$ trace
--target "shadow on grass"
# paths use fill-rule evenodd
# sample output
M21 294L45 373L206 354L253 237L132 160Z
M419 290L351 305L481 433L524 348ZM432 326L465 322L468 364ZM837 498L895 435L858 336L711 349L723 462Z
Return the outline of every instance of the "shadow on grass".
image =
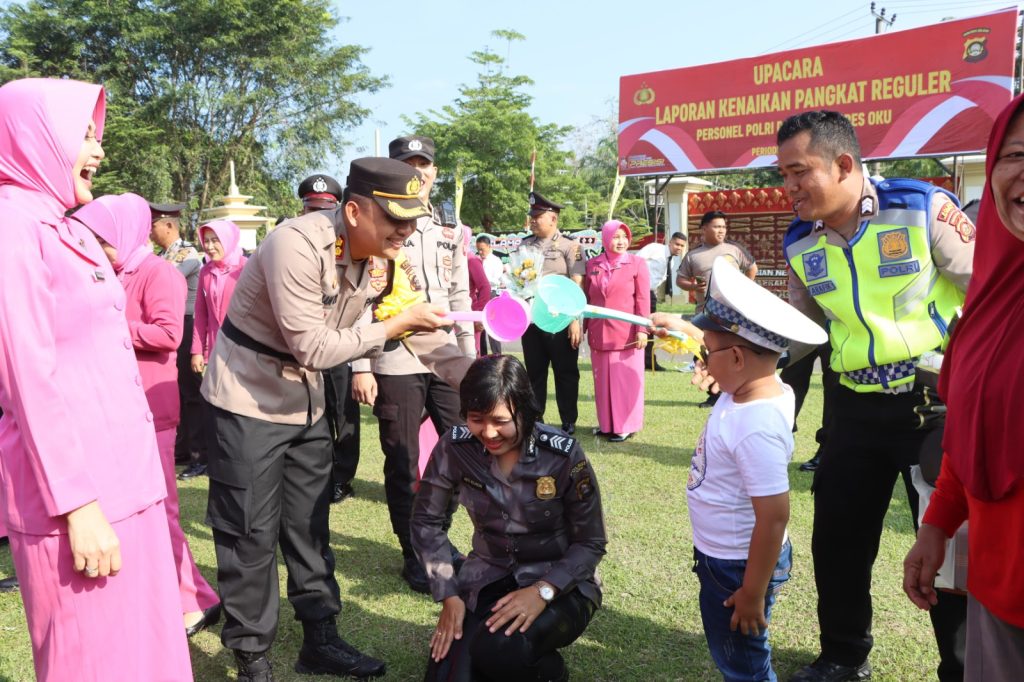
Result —
M664 627L644 618L613 608L604 608L598 611L583 638L564 652L575 677L594 681L647 680L718 680L722 677L712 660L702 631L683 631ZM773 662L780 679L784 679L814 658L816 652L797 648L773 647Z

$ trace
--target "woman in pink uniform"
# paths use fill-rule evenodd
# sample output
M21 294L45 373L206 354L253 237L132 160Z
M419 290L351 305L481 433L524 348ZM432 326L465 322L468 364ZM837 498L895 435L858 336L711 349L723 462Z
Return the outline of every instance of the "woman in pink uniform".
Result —
M100 144L106 105L101 87L69 80L23 79L0 86L0 273L0 403L5 411L0 423L0 511L8 528L14 563L21 585L37 679L47 681L192 680L163 501L167 490L161 473L155 433L125 316L126 296L102 250L90 231L64 215L68 209L91 200L92 177L104 157Z
M148 243L152 217L148 203L140 196L128 193L101 197L83 207L72 216L91 230L97 237L127 295L126 315L144 389L152 412L167 495L164 501L177 574L184 624L189 637L216 622L220 617L219 599L200 572L193 559L180 523L179 504L174 465L174 446L176 430L180 417L176 354L182 336L187 288L185 280L173 264L155 255Z
M197 373L202 373L211 354L222 322L226 316L230 301L246 260L241 247L240 229L232 221L218 220L202 226L199 231L200 239L204 247L208 261L200 270L195 307L195 322L191 348L191 368Z
M610 443L624 441L642 428L644 408L644 348L647 342L646 330L622 321L595 319L588 319L585 324L591 350L596 404L600 434L608 435ZM587 262L584 290L590 304L614 309L646 317L650 315L649 274L644 260L627 253L632 237L629 227L620 221L612 220L602 226L602 240L604 252Z

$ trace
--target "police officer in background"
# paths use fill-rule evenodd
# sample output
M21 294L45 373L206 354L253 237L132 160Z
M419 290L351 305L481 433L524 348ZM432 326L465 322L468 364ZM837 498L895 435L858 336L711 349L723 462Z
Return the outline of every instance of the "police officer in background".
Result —
M940 347L956 308L962 305L972 270L975 228L959 209L955 196L924 182L902 179L871 181L863 175L859 143L849 119L837 112L811 111L788 118L778 131L778 167L797 216L785 238L790 303L823 325L827 314L832 366L841 379L832 396L833 414L813 483L814 501L812 552L817 590L821 656L790 678L795 682L835 682L866 679L871 676L872 569L896 479L903 475L915 527L918 519L918 495L910 482L909 468L917 463L922 444L938 423L922 418L922 408L936 401L934 394L915 384L915 362L921 354ZM941 658L937 675L942 682L962 681L966 606L965 597L939 591L938 604L929 611ZM800 358L801 349L793 348L792 361Z
M547 379L549 364L554 372L556 401L563 431L573 435L578 417L578 398L579 386L578 349L581 338L580 322L576 319L564 330L553 334L545 332L532 323L522 337L522 345L526 367L542 416L545 410L547 395ZM544 263L541 275L564 275L581 285L585 269L583 255L578 242L562 235L558 228L558 219L563 206L549 200L538 192L530 192L529 224L532 235L523 239L520 248L537 247L544 253Z
M352 371L350 363L343 363L324 372L327 416L331 426L334 448L331 503L337 503L355 495L352 483L357 469L360 455L360 417L359 404L352 395ZM333 177L319 174L307 177L299 185L297 194L303 203L301 215L322 210L335 210L342 199L342 187Z
M426 574L416 557L410 539L410 517L419 474L419 432L425 409L439 434L459 422L459 393L432 373L404 346L400 344L374 359L354 362L354 395L364 403L373 405L379 424L379 436L384 457L385 492L393 531L397 537L403 554L402 577L415 592L428 593L430 589ZM455 312L471 310L468 269L462 229L444 225L434 209L430 214L417 219L415 229L406 239L402 248L407 260L402 264L413 289L421 291L430 303ZM430 193L437 175L434 143L431 138L413 135L395 139L389 145L389 156L418 170L423 180L418 196L429 206ZM470 325L456 325L452 340L466 357L475 357L475 338Z
M175 463L188 463L187 468L178 476L179 480L185 480L205 474L207 466L207 447L203 427L202 405L199 392L202 376L191 370L191 348L194 324L194 311L200 270L203 264L203 256L195 246L181 236L180 223L182 211L188 207L184 204L155 204L150 202L152 224L151 239L159 247L159 255L176 266L187 281L187 295L182 340L177 353L178 380L181 414L175 441Z

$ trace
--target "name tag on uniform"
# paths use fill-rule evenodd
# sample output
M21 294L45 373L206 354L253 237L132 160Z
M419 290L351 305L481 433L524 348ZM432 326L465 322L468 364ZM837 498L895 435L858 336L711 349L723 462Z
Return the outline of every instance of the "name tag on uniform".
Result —
M484 490L484 486L481 482L463 475L462 482L471 487L481 491Z

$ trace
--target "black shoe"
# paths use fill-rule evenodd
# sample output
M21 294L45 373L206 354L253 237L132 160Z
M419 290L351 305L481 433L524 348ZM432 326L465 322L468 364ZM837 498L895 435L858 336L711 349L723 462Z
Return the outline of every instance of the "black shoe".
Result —
M803 463L799 466L799 470L805 472L811 472L816 471L820 463L820 453L816 453L811 459Z
M608 442L613 443L619 443L623 442L632 437L633 433L625 433L623 434L613 434L608 438Z
M561 427L562 431L569 435L573 435L575 432L575 424L569 423L563 423Z
M221 604L219 603L204 610L202 617L198 622L191 626L186 628L186 634L189 639L208 627L212 626L219 622L222 610Z
M714 397L709 397L702 402L698 404L698 407L708 409L713 407L716 403L718 399L717 395Z
M4 536L0 537L0 547L4 546L9 544L9 540L8 536L4 535Z
M298 659L295 665L295 671L301 674L327 674L360 678L383 676L387 670L384 662L363 654L340 638L337 633L334 618L318 622L303 622L304 636Z
M177 476L178 480L184 481L201 476L206 475L208 465L197 462L193 462L183 471Z
M0 579L0 593L20 591L20 585L17 577L12 576L8 578Z
M333 487L331 498L331 503L339 503L347 499L355 496L354 490L351 483L336 483Z
M599 438L604 437L602 438L607 438L613 434L606 432L601 431L596 427L593 431L594 436Z
M871 676L871 666L867 660L858 665L850 666L839 665L819 657L811 664L799 670L790 678L790 682L842 682L868 680Z
M401 576L407 583L412 590L419 593L430 594L430 586L425 571L415 556L405 557L403 568L402 567Z
M238 682L274 682L271 664L265 652L248 652L233 650L238 670Z

